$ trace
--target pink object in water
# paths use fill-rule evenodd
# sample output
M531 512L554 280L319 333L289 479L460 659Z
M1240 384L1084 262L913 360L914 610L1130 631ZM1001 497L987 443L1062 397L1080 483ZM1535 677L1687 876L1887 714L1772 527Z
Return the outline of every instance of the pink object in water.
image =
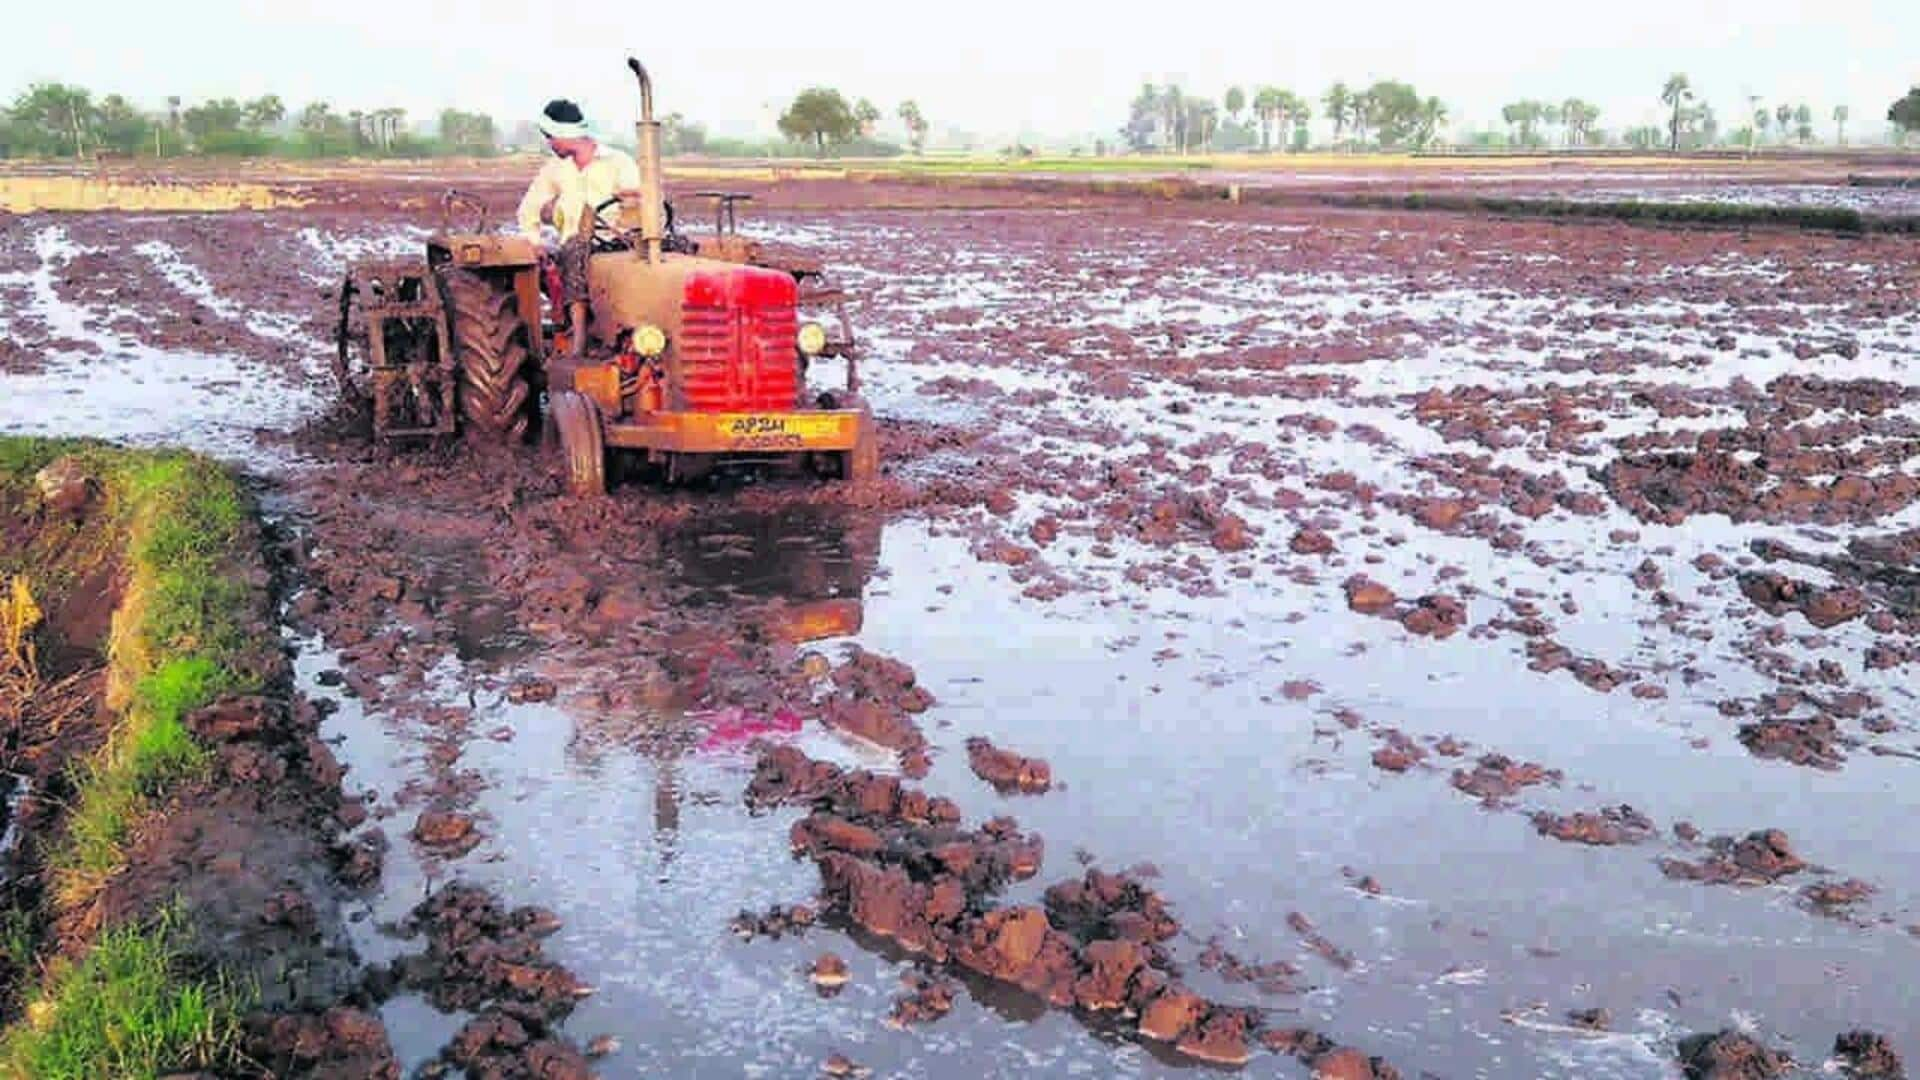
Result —
M741 746L755 738L768 735L799 733L802 725L801 716L790 709L780 708L769 714L756 714L739 707L729 707L705 713L690 714L689 718L709 723L709 732L698 749L710 750Z

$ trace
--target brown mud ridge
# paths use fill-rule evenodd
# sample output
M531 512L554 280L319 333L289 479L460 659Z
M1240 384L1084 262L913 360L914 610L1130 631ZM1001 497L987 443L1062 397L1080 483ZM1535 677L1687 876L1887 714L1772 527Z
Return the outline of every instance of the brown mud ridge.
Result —
M187 716L188 729L215 754L210 774L185 786L128 850L128 869L111 880L99 898L97 916L110 924L138 918L171 903L190 913L195 952L258 990L255 1011L243 1020L243 1053L271 1076L400 1076L385 1031L363 989L364 970L347 940L341 894L370 886L380 874L380 846L347 835L367 819L359 800L341 795L342 768L318 734L320 711L304 698L287 695L291 679L282 655L261 658L273 673L266 696L229 699Z
M1158 894L1131 875L1088 870L1083 878L1052 884L1040 905L995 906L994 899L1009 882L1033 877L1040 868L1042 844L1007 818L996 818L972 832L961 827L958 806L887 777L813 760L791 745L764 748L744 797L756 810L794 803L812 808L791 830L795 851L811 857L821 871L824 910L937 965L1017 987L1053 1005L1094 1017L1133 1020L1132 1032L1194 1059L1224 1066L1245 1063L1263 1024L1259 1010L1211 1002L1181 985L1164 945L1182 929Z

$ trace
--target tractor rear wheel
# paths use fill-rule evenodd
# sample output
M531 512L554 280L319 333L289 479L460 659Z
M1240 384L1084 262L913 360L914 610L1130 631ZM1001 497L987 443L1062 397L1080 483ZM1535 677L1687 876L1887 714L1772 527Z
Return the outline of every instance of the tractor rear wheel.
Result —
M519 312L517 297L509 281L489 278L468 270L450 269L440 275L459 375L458 401L466 432L482 441L512 444L524 441L531 421L530 408L532 367L527 328Z
M606 460L600 411L592 400L575 391L562 391L551 398L549 412L558 435L570 493L577 496L600 496L606 493L605 464Z

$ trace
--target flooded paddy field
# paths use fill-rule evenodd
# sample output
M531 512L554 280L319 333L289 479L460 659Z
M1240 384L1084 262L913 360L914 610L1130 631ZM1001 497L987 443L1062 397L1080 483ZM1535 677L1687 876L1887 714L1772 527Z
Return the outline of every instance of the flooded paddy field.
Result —
M530 1006L601 1075L814 1075L837 1054L878 1075L1168 1075L1222 1067L1280 1076L1675 1077L1687 1035L1738 1030L1816 1074L1837 1067L1836 1036L1866 1029L1909 1059L1920 1050L1909 971L1920 943L1914 662L1920 659L1920 245L1912 239L1515 222L1465 215L1230 207L1003 192L970 196L821 181L766 188L754 235L820 256L854 292L865 394L882 421L884 481L862 493L776 477L674 491L636 480L597 503L564 497L552 451L381 450L329 417L332 291L349 259L409 252L433 223L408 188L323 188L306 208L210 215L109 213L0 217L0 428L200 446L254 474L291 575L282 631L385 867L353 900L354 932L400 1067L448 1062L448 1040L506 1050L501 1005ZM446 939L503 939L552 917L534 985L475 990L446 959Z

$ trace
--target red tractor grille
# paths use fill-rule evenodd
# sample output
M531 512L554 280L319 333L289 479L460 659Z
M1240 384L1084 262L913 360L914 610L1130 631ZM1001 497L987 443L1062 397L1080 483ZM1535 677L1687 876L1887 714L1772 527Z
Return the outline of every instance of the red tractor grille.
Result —
M698 278L689 281L678 346L682 408L694 411L791 410L797 405L798 363L795 348L797 325L791 280L779 274L770 282L758 280L767 271L736 271L725 284ZM740 302L761 299L760 305Z

